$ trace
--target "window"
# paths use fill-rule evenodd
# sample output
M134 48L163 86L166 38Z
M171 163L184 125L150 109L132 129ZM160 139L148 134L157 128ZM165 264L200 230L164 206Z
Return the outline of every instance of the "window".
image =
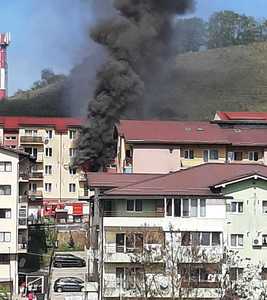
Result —
M267 245L267 234L263 234L262 237L262 244L265 248Z
M29 183L29 190L32 192L36 192L37 190L37 184L35 183Z
M24 148L25 152L26 152L33 156L33 157L37 157L38 150L36 149L38 148L26 147Z
M142 200L140 199L136 199L134 200L127 200L127 211L134 211L139 212L137 211L142 211Z
M230 268L230 273L229 271L230 279L231 280L240 280L242 278L243 274L243 268L239 268L235 267L236 268Z
M11 172L12 170L12 163L10 162L0 162L0 172Z
M69 138L71 139L75 139L76 135L76 130L69 130Z
M0 195L11 195L11 185L0 185Z
M69 148L69 155L70 157L74 157L76 155L77 149L75 148Z
M201 217L205 217L206 215L206 199L166 199L166 215L168 216L181 217L196 217L200 216Z
M266 214L267 214L267 201L262 201L262 205L263 213Z
M49 147L45 148L45 156L48 157L52 157L52 148L47 148Z
M251 153L250 151L248 157L250 161L258 161L259 159L259 152L255 151L251 151Z
M11 240L11 232L0 232L0 242L10 242Z
M216 149L210 149L208 150L204 150L204 154L203 156L204 162L208 162L210 160L218 160L219 158L218 150Z
M45 192L51 192L52 190L52 183L45 183Z
M16 136L5 136L5 139L8 140L16 140Z
M25 129L25 135L30 136L36 136L37 134L37 130Z
M221 233L219 232L182 232L181 239L181 245L183 246L187 246L191 245L196 246L220 246L221 244Z
M240 151L234 151L233 156L234 160L237 161L241 161L243 158L242 152Z
M75 175L76 173L76 169L74 168L69 167L69 174L71 175Z
M191 149L187 149L185 150L184 151L184 158L187 159L194 159L194 151Z
M47 137L48 139L52 139L53 135L53 130L46 130Z
M126 268L118 267L120 268L116 268L116 286L117 288L130 290L131 289L135 289L138 284L139 286L144 282L143 276L144 272L145 271L141 268Z
M231 246L234 247L243 247L243 234L231 234Z
M231 212L234 213L243 213L243 202L231 202Z
M267 268L265 267L263 267L262 269L261 276L262 281L263 280L267 280Z
M69 186L69 192L73 193L76 192L76 184L72 183L70 183Z
M45 165L45 175L51 175L52 173L52 165Z
M11 218L11 209L0 209L0 219L5 218L3 219L10 218Z
M10 262L10 255L8 254L0 254L0 265L3 264L9 264Z
M117 234L116 235L116 252L121 253L129 253L133 252L137 250L141 250L143 247L143 234L139 233L129 233L127 234L121 233Z

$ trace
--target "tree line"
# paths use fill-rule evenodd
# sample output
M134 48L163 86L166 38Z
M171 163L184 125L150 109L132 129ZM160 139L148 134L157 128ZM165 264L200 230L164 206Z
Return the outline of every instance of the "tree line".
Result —
M225 47L237 45L245 45L256 42L262 42L267 40L267 20L257 20L253 17L239 14L235 12L226 10L227 11L222 11L213 13L207 22L202 19L196 17L185 19L177 19L175 24L174 43L175 49L177 49L178 53L183 53L191 51L199 51L202 49L209 49Z

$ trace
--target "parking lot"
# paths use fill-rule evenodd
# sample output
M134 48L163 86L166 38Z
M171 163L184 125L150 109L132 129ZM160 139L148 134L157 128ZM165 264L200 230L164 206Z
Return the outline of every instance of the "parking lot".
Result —
M74 267L68 268L64 267L60 268L53 267L52 270L52 278L51 282L50 291L51 299L60 300L82 300L84 295L84 293L80 292L61 292L63 293L54 292L54 283L58 278L63 277L77 277L83 280L85 280L85 276L87 268L88 267ZM64 252L64 254L72 254L76 256L80 257L86 260L86 253L84 252ZM61 253L57 253L55 254L59 254Z

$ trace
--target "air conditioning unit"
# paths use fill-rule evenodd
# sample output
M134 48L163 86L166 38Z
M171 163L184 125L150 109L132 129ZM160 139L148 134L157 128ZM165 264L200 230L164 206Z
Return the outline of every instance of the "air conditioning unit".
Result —
M257 237L253 239L252 244L253 242L253 247L261 247L262 245L262 238L261 237Z

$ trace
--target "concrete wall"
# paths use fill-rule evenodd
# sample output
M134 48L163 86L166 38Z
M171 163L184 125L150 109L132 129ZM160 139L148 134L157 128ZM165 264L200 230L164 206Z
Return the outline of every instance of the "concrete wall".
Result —
M181 166L180 163L180 147L167 146L157 145L159 146L134 145L133 150L133 173L166 173L173 172L179 170Z
M250 257L254 263L265 262L267 261L267 246L257 247L253 247L253 239L257 238L261 239L263 234L267 234L267 214L264 214L262 208L262 202L267 200L267 183L264 181L259 179L257 180L252 180L241 182L228 186L224 189L224 193L228 196L232 196L234 200L227 200L229 205L232 201L243 202L243 213L234 213L228 212L226 221L225 230L227 234L227 244L231 249L230 240L230 234L244 234L244 247L234 247L233 249L237 250L243 258Z

